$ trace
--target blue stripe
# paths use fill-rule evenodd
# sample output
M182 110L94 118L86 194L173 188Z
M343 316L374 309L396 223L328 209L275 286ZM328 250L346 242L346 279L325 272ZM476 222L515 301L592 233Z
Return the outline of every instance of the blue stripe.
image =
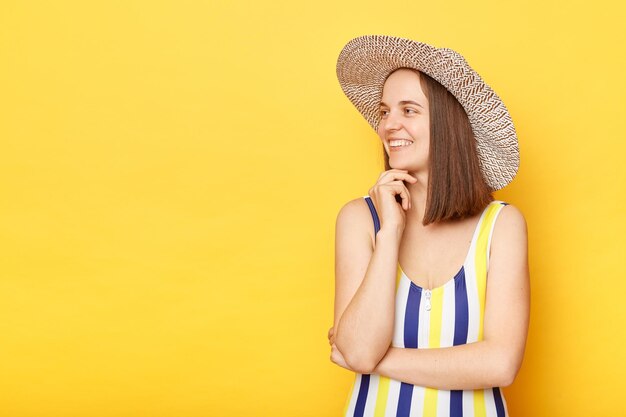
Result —
M463 417L462 400L463 391L461 390L450 390L450 417Z
M412 397L413 390L413 386L414 385L402 382L401 384L399 398L398 406L396 414L396 417L410 417L410 409Z
M421 296L421 289L416 286L410 285L405 313L404 324L404 348L418 348L418 334L419 312Z
M418 344L418 335L419 313L421 294L421 289L415 286L411 285L409 289L405 313L404 326L404 348L417 348ZM409 417L413 390L413 385L402 381L400 390L396 417Z
M455 278L455 320L453 345L467 344L468 326L469 319L468 300L464 268L463 266Z
M468 302L464 266L459 272L460 276L455 277L455 321L453 345L467 344L469 315ZM461 417L463 414L462 400L463 390L451 390L450 399L450 417Z
M363 417L364 413L365 406L368 394L370 375L368 374L361 374L361 382L358 395L356 404L353 416L356 417Z
M364 197L369 207L371 214L373 218L374 226L375 230L375 234L377 234L380 229L380 224L378 216L374 205L369 196L365 197Z
M493 390L494 397L496 408L497 413L497 417L505 417L505 413L504 406L501 395L500 390L497 386Z

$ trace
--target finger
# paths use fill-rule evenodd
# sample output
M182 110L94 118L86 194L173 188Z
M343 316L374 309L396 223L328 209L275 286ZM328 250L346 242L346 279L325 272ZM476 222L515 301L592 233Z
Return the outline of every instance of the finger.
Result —
M374 194L376 194L375 189L381 186L385 185L394 184L398 184L402 186L405 191L403 194L399 192L396 194L401 194L401 197L406 198L406 204L404 201L402 205L405 210L410 209L412 205L411 204L410 195L407 188L405 183L402 181L406 181L414 183L418 181L416 178L408 174L403 174L392 180L390 178L378 183L367 192L375 203L376 199L374 198Z
M377 210L378 202L378 198L375 196L379 193L375 189L385 186L391 186L392 190L395 191L392 195L400 195L402 199L402 207L405 211L412 207L409 191L403 181L398 179L393 181L382 184L377 184L373 187L368 190L368 194L372 200Z
M332 353L334 353L331 355L332 359L331 360L336 364L347 369L350 369L345 360L345 359L341 353L336 347L337 346L333 345Z
M409 201L408 194L408 189L407 191L402 183L398 181L388 183L384 185L389 190L391 194L394 198L398 195L402 198L400 203L403 209L407 209Z
M381 173L377 181L377 184L381 184L386 183L404 175L408 175L408 170L391 169Z
M383 172L379 178L379 183L384 183L398 179L403 180L409 181L409 182L413 183L417 182L417 178L413 175L409 174L407 170L397 170L394 169Z
M405 178L411 181L417 181L417 177L411 174L407 171L407 172L401 174L403 178Z
M405 184L401 181L394 181L384 185L392 189L392 192L394 192L394 195L399 195L402 199L402 205L403 209L408 210L411 206L410 194Z
M379 176L379 180L381 179L390 173L399 172L408 172L408 170L394 169L393 168L382 172L381 173Z

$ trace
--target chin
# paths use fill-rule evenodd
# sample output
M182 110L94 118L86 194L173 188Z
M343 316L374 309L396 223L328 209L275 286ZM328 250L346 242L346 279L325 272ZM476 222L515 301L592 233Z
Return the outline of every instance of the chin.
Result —
M419 170L420 169L412 164L394 161L393 162L390 158L389 163L390 167L394 169L400 169L404 170L413 171Z

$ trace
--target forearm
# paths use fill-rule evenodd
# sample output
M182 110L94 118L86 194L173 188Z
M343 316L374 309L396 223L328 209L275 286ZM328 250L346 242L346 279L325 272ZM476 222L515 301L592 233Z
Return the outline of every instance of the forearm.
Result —
M343 313L336 329L336 345L351 367L365 373L372 370L389 348L393 334L395 303L395 296L399 234L394 231L381 229L377 234L376 246L363 280L355 294Z
M510 385L516 373L511 367L505 351L486 341L478 342L443 348L424 348L416 349L391 347L375 368L374 373L407 383L431 388L453 390L478 389Z

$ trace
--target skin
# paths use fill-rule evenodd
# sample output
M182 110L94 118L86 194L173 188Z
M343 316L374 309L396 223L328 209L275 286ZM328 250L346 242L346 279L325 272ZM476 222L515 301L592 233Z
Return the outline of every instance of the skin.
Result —
M511 385L521 365L528 331L530 300L526 222L521 212L513 205L504 206L496 221L491 243L482 341L452 347L424 349L391 348L394 321L396 268L398 261L406 274L419 286L431 289L444 284L457 272L467 253L473 232L481 214L461 220L422 225L428 181L429 124L428 101L419 82L419 74L401 68L390 75L384 85L378 134L389 156L391 170L382 173L375 185L369 191L381 221L381 228L375 240L369 210L362 198L353 199L340 209L336 226L336 276L334 324L328 333L332 362L347 369L361 373L375 373L408 383L440 389L476 389ZM391 138L411 139L412 144L399 151L390 150ZM402 204L395 202L395 194L402 196ZM400 103L409 100L418 104Z

